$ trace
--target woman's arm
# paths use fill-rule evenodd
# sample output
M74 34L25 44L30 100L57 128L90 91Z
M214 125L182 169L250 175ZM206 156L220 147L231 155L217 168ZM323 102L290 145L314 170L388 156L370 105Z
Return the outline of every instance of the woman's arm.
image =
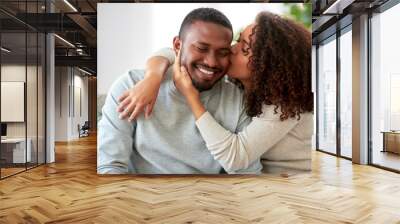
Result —
M209 150L214 157L228 173L233 173L236 171L248 168L254 162L260 159L260 156L270 149L274 145L278 142L298 123L297 119L289 119L284 121L280 121L279 114L274 114L272 105L265 110L262 118L255 117L252 122L239 133L233 133L221 126L206 110L200 100L199 93L193 85L191 80L185 68L179 64L180 52L178 52L177 58L174 64L174 81L177 88L185 97L195 117L197 126Z
M253 162L260 159L261 155L267 151L288 134L289 131L293 129L299 120L292 118L284 121L280 121L279 114L274 114L273 106L271 106L263 113L262 118L254 117L251 123L238 133L233 133L227 130L223 127L207 112L202 115L196 122L196 124L202 136L206 143L207 147L216 160L222 165L227 172L232 172L246 168Z
M126 91L120 96L118 100L120 104L117 109L120 114L120 119L128 119L130 122L137 118L138 115L145 109L145 116L147 119L150 115L155 104L159 89L164 76L169 66L173 63L175 59L175 55L172 49L167 48L159 51L155 53L152 57L147 60L146 65L146 70L145 74L144 79L140 81L131 89Z
M194 87L190 87L189 83L191 84L189 76L180 74L181 78L175 80L177 87L184 95L195 117L197 126L205 142L208 149L213 156L229 174L239 170L246 169L256 161L260 159L261 155L267 151L284 137L298 123L297 119L292 118L284 121L280 121L279 114L275 114L271 105L268 110L264 111L263 118L253 118L252 122L239 133L233 133L223 127L213 118L211 114L206 111L200 100L198 92ZM185 74L184 68L182 73ZM182 82L187 82L186 85ZM185 81L181 79L186 79Z

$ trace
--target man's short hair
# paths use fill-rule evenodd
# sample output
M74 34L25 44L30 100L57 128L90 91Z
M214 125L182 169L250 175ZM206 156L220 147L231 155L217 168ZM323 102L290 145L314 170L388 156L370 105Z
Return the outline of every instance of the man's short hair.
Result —
M179 32L179 37L182 39L185 32L187 28L195 22L198 21L208 22L216 24L221 25L229 29L233 34L233 31L231 23L227 17L221 12L213 8L200 8L193 10L188 14L187 14L182 23Z

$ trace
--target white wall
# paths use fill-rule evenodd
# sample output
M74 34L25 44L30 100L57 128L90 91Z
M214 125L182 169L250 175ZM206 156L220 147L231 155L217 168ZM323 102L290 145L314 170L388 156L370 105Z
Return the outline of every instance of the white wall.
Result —
M210 7L215 8L223 12L231 21L234 32L253 22L257 13L265 10L277 13L282 13L284 9L283 4L249 3L223 3L169 4L148 4L144 3L134 4L124 4L98 3L98 33L97 37L98 45L98 94L106 94L113 81L120 75L130 69L135 68L140 69L144 68L145 61L152 53L161 48L166 47L172 47L172 43L173 37L177 35L182 21L187 14L193 9L201 7Z
M82 114L83 115L79 116L80 122L83 122L88 120L88 77L86 76L82 76L83 73L78 73L78 76L75 72L75 77L74 84L75 86L80 88L81 90L81 96ZM77 72L77 70L74 71Z
M68 67L56 67L55 70L55 127L55 141L67 141L68 137L67 132L67 128L68 108L68 98L69 100L68 92L69 80L68 71Z
M74 93L75 95L71 97L74 99L74 109L73 107L74 113L72 113L73 117L71 126L72 128L70 135L71 135L71 138L78 138L79 133L77 128L78 124L81 126L83 125L85 121L88 121L88 77L86 76L80 76L84 74L75 69L74 72ZM77 90L80 90L80 93L77 92ZM79 95L77 94L80 94L80 98L79 100ZM79 109L81 109L81 114L79 110ZM77 102L80 100L82 102Z
M14 64L1 65L1 81L10 81L26 82L26 71L29 75L36 74L36 67L32 66L29 66ZM25 137L25 130L26 122L7 122L7 137ZM31 130L36 130L36 114L32 113L37 111L31 108L27 109L27 118L29 123L28 126L28 137L33 131ZM27 104L30 104L31 102L35 102L34 106L36 107L36 89L27 88ZM36 81L29 80L30 85L36 85ZM10 108L1 108L1 110L7 110ZM35 124L31 124L33 120Z
M75 68L69 67L56 67L55 98L55 122L56 128L55 141L67 141L79 138L78 137L78 124L83 125L88 119L88 78ZM82 114L79 113L79 108L75 105L79 105L78 99L78 92L73 90L80 90L81 92L80 103L82 111Z

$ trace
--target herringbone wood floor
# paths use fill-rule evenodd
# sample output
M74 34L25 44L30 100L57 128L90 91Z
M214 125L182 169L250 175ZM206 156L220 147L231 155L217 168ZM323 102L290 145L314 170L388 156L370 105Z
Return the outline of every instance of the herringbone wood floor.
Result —
M353 165L348 161L317 152L313 153L313 172L293 175L232 176L97 176L96 171L96 143L94 136L79 141L56 145L56 163L40 167L4 180L0 181L0 223L173 223L372 223L400 223L400 175L368 166Z

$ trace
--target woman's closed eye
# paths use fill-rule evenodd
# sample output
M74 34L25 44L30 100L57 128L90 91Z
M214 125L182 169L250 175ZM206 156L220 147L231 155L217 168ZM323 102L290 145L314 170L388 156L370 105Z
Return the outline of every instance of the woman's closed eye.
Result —
M243 55L247 56L250 52L249 53L250 49L249 47L245 48L242 47L241 50L243 54Z
M237 40L237 44L238 44L242 45L241 50L243 54L243 55L247 56L250 52L249 53L250 47L247 46L247 42L243 41L242 40L240 36L239 37Z

